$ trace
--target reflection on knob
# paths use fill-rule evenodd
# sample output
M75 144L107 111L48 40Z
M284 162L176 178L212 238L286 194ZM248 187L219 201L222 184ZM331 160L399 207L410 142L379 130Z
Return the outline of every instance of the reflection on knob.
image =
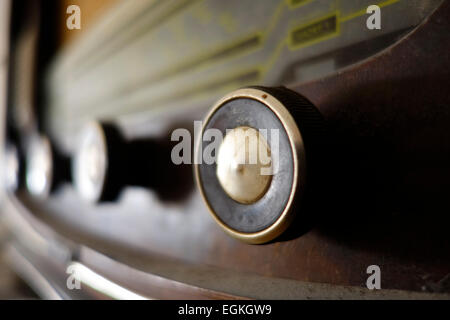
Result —
M170 146L156 139L143 139L127 140L115 125L107 123L92 122L85 126L81 132L78 148L73 162L72 173L75 187L82 198L92 203L116 200L124 187L129 186L137 186L152 189L162 198L177 188L172 181L180 181L174 176L179 172L177 168L171 167L172 163L170 159Z
M23 169L24 163L23 157L18 149L15 145L11 143L7 143L5 148L3 170L3 184L6 191L10 192L14 192L23 186L24 174L23 176L24 168Z
M209 139L202 139L196 149L196 159L195 172L198 186L205 202L215 220L227 233L236 238L249 243L263 243L275 239L287 229L301 209L301 205L305 200L305 192L313 182L307 180L312 180L314 168L317 162L315 157L322 147L324 125L322 116L312 103L298 93L282 87L277 88L249 87L228 94L215 105L205 119L202 130L202 138L209 129L218 130L222 133L223 139L218 149L216 161L210 162L200 160L205 155L201 152L208 147Z
M217 177L224 191L235 201L245 204L250 204L255 202L261 198L266 192L273 176L269 174L264 175L260 174L262 169L270 164L270 149L263 135L253 128L240 126L227 133L218 151L217 168ZM255 148L263 152L256 152L255 163L246 163L245 159L250 159L250 147L246 147L245 142L256 141ZM262 160L262 155L266 155L269 161L266 165Z
M73 164L72 171L73 179L75 187L81 196L87 200L93 202L97 201L108 196L110 192L105 187L106 177L108 169L108 156L107 152L111 152L107 145L106 131L112 130L108 138L110 141L116 132L108 127L104 128L94 121L83 129L80 142Z
M38 198L45 198L58 187L61 183L69 180L70 176L70 162L68 158L57 151L46 136L41 135L37 135L32 137L27 148L26 161L26 171L25 176L27 188L30 194Z

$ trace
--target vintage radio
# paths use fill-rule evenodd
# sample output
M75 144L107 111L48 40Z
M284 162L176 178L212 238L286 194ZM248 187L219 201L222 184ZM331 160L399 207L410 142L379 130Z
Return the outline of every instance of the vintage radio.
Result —
M49 298L270 299L342 298L361 299L448 299L450 266L448 224L450 177L449 49L450 2L439 0L284 0L77 1L53 3L26 0L10 2L10 35L8 97L4 113L6 169L11 181L3 187L2 220L11 235L5 245L16 271L44 297ZM70 277L76 272L83 289L71 287Z

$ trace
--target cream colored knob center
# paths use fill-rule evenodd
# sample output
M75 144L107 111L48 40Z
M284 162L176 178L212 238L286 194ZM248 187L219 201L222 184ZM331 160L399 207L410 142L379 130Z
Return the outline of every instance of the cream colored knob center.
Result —
M229 131L226 135L219 149L217 160L217 169L216 173L219 181L225 192L234 200L243 204L250 204L255 202L264 196L270 185L272 177L271 172L271 152L266 140L256 129L242 126Z

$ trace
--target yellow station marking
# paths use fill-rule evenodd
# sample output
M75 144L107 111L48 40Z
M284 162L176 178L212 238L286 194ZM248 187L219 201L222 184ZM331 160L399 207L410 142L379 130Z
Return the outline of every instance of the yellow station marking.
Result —
M263 73L263 77L270 70L277 60L283 50L284 46L286 45L290 46L290 38L292 31L292 29L286 38L282 38L272 52L272 54L267 61L262 67ZM366 14L366 9L363 9L343 17L339 17L339 12L334 12L337 13L337 29L340 30L340 24ZM337 35L338 34L332 34L326 37L322 37L315 39L318 41L312 41L296 47L290 49L298 50L298 49L324 41L325 41ZM400 1L401 0L388 0L375 4L382 8L391 5ZM293 0L288 0L288 4L290 5L291 9L297 8L291 5L297 1ZM302 5L311 2L313 0L300 2ZM298 28L298 26L294 28L294 30ZM321 18L315 20L317 21L321 19Z
M239 69L230 71L230 76L224 77L210 81L209 89L219 89L220 83L228 87L239 84L244 85L246 81L240 76L245 75L251 75L252 81L260 81L271 69L276 62L286 45L292 50L296 50L325 41L340 34L340 24L366 14L366 8L340 18L340 11L335 11L327 15L296 26L289 31L287 36L281 39L276 45L267 61L260 66L243 72ZM219 60L226 60L231 59L239 55L250 54L262 48L271 33L278 23L285 8L288 7L293 10L312 2L314 0L284 0L278 5L270 19L264 31L251 34L245 37L228 43L212 50L187 62L183 62L179 65L163 72L157 78L164 77L189 69L199 67L209 67ZM190 89L183 92L184 96L188 95L198 96L207 86L203 85ZM304 37L305 41L292 42L292 37L295 32L300 32L305 31ZM376 4L381 8L388 6L400 1L401 0L388 0ZM204 7L202 13L204 22L209 22L212 16L206 16ZM165 99L158 99L160 103L172 100L168 97ZM256 40L247 46L243 44L251 39ZM312 36L307 34L315 33L317 34ZM334 26L329 24L334 22ZM242 44L241 50L238 49ZM320 23L328 23L327 25Z
M293 50L327 40L340 34L340 29L339 12L334 12L327 15L302 24L295 27L290 31L288 44L290 49Z
M295 9L308 3L314 0L287 0L288 4L291 9Z
M345 22L353 19L366 14L366 12L367 8L365 8L361 10L353 13L341 18L340 22ZM387 6L391 5L401 0L389 0L375 4L381 8Z

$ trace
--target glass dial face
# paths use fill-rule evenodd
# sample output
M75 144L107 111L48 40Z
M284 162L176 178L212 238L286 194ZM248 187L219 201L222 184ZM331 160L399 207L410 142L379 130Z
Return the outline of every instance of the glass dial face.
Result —
M99 27L58 58L48 73L50 104L49 122L56 133L75 131L61 137L70 139L86 119L100 118L138 124L146 121L156 112L168 112L199 108L206 109L226 93L248 85L291 85L324 77L369 57L392 45L417 26L441 4L442 0L264 0L152 1L143 1L122 5L116 12L120 12L121 19L112 11L108 28Z

